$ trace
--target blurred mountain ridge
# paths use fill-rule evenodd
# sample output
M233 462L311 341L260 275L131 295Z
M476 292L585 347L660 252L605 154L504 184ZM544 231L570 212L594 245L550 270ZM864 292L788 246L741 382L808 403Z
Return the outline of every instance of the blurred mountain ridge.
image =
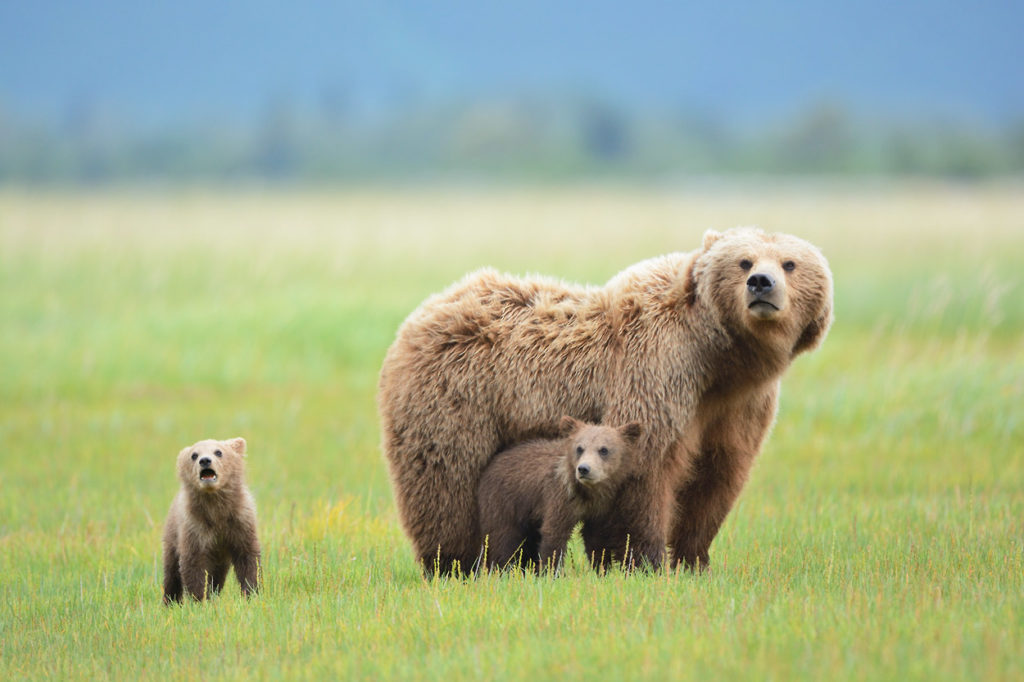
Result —
M140 4L117 0L71 3L42 1L0 4L0 182L103 182L136 179L342 179L482 177L549 178L738 173L918 174L969 177L1020 173L1024 167L1024 43L1017 34L1024 23L1024 4L984 0L966 6L947 0L843 4L807 1L695 4L651 2L483 3L340 2L161 2Z

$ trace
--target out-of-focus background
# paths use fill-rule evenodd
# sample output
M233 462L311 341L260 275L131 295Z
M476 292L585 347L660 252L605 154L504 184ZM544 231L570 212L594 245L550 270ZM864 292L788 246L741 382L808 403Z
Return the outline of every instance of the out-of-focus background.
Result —
M77 2L5 2L0 9L0 182L7 184L89 184L119 182L356 181L540 181L613 177L645 181L697 176L775 175L992 177L1024 171L1024 48L1019 36L1024 10L1020 3L931 1L832 3L819 1L726 3L611 2L423 3L389 0L378 2L133 2L117 0Z

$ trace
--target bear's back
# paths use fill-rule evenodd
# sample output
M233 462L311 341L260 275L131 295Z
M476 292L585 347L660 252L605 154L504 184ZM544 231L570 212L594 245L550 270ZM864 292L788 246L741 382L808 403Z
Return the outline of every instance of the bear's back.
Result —
M478 490L481 510L503 508L504 515L523 516L532 516L538 513L543 504L545 495L558 486L557 478L565 456L566 443L564 439L539 440L525 442L503 451L494 456L481 475Z

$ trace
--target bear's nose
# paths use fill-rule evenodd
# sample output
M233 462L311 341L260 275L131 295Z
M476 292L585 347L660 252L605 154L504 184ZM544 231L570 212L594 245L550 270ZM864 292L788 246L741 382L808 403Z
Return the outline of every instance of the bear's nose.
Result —
M587 477L591 470L588 464L583 463L578 465L577 470L579 477Z
M201 467L208 467L211 463L211 459L208 457L203 457L198 462Z
M775 280L771 275L764 273L757 273L750 276L747 281L748 290L755 295L762 295L772 290L775 285Z

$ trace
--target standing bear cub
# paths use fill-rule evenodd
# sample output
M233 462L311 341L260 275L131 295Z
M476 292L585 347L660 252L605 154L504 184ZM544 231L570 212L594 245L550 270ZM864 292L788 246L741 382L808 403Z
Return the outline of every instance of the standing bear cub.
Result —
M633 463L633 449L641 433L641 426L635 421L617 428L584 423L565 415L560 422L561 439L528 441L497 454L483 473L479 484L478 499L481 529L486 542L486 562L489 568L532 565L537 570L558 570L569 538L576 523L606 512Z
M166 604L183 599L183 587L195 600L203 600L210 592L219 592L224 585L229 568L233 565L244 596L258 590L260 561L260 547L257 535L255 502L244 481L244 460L247 442L241 437L225 441L203 440L181 450L176 461L181 487L170 508L163 537L164 553L164 574L163 599Z

